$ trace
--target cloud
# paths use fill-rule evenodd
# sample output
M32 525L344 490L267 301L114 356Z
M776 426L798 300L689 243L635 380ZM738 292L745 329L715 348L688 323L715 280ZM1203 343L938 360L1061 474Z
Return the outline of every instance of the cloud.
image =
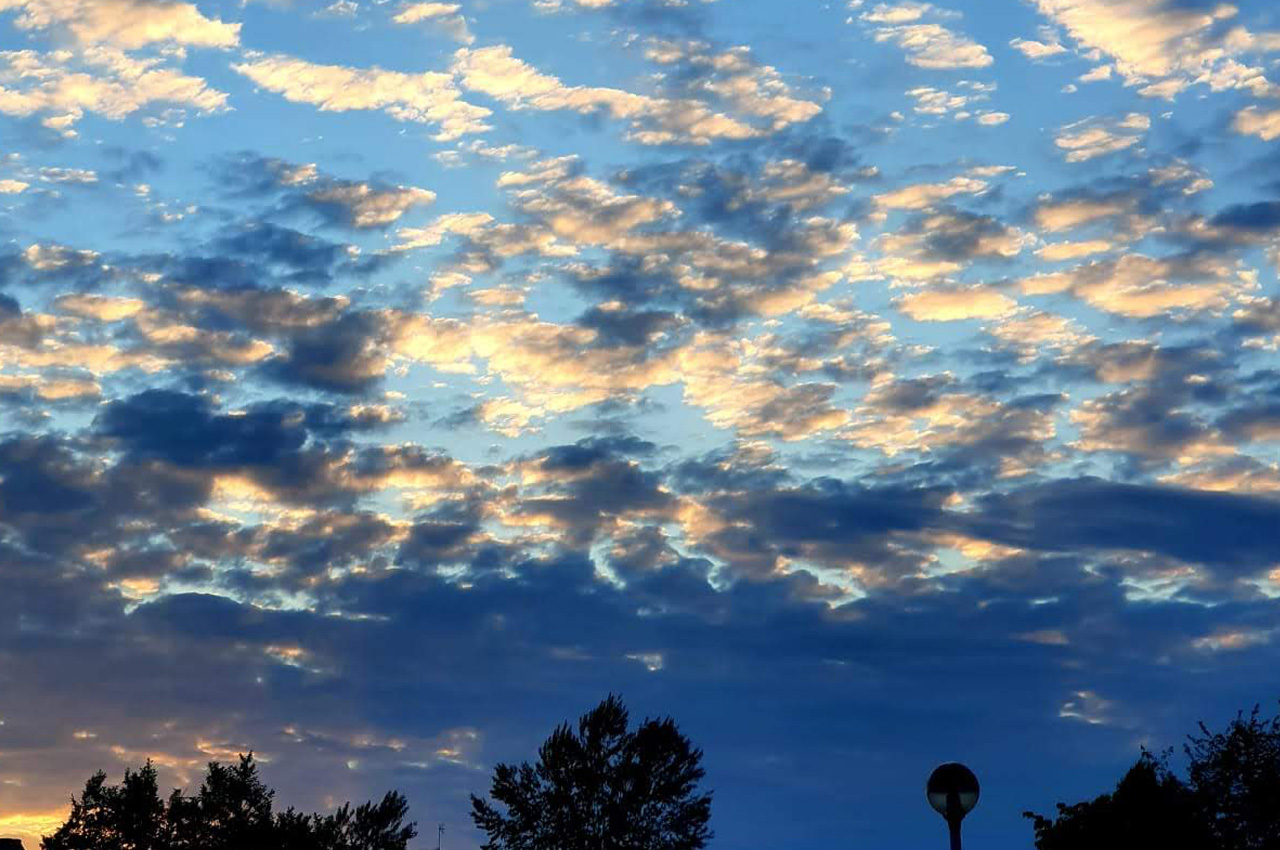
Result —
M1263 571L1272 561L1265 551L1265 525L1273 521L1278 508L1272 499L1156 485L1122 484L1094 478L1079 478L1029 486L1007 494L986 496L981 500L982 514L971 526L972 531L985 538L1034 550L1093 548L1152 551L1229 573ZM1189 515L1212 517L1212 522L1192 528L1186 524Z
M693 40L681 41L653 38L646 43L645 57L668 69L680 81L679 92L689 98L711 96L737 114L768 121L767 129L772 132L812 119L823 111L821 105L813 100L798 97L774 66L758 64L752 57L750 48L743 46L717 51L708 42Z
M1231 127L1236 132L1243 135L1253 135L1265 141L1271 141L1280 136L1280 110L1268 111L1259 111L1257 107L1250 106L1236 113L1232 121Z
M92 46L77 52L57 51L43 54L28 50L0 54L0 114L22 117L46 113L44 124L67 135L75 135L70 127L86 113L95 113L112 120L119 120L139 112L156 103L191 107L202 113L219 112L227 107L228 95L210 87L204 79L185 75L172 68L162 66L160 57L136 58L114 47Z
M392 17L392 22L403 25L410 25L422 22L426 22L442 30L450 37L463 44L471 44L475 38L470 32L465 19L460 13L461 5L457 3L429 2L407 4L400 11Z
M1101 239L1069 242L1049 243L1036 250L1036 255L1046 260L1053 261L1073 260L1112 250L1116 247L1112 242Z
M616 119L628 121L631 127L630 137L643 144L682 142L705 145L716 139L747 139L763 132L735 118L714 112L698 101L641 95L614 88L587 86L570 86L514 57L509 46L497 45L473 50L461 49L455 55L453 69L465 87L492 97L517 110L592 112L602 111Z
M1122 118L1089 118L1062 126L1055 136L1055 145L1064 152L1066 162L1081 162L1129 148L1139 143L1150 126L1150 118L1138 113L1130 113Z
M944 19L956 16L928 3L906 2L894 5L880 3L871 10L860 15L860 19L875 26L873 31L876 42L891 41L903 49L908 63L922 68L937 69L979 68L991 66L994 61L983 45L938 23L922 21L927 17Z
M485 122L492 110L463 101L452 74L433 72L413 74L387 70L377 67L363 68L318 64L282 55L247 53L244 61L232 65L233 70L249 78L258 86L281 95L290 101L315 105L322 111L379 110L400 121L436 124L436 140L447 141L489 129Z
M1248 275L1240 275L1232 263L1209 256L1185 255L1157 259L1140 253L1129 253L1114 259L1100 260L1059 272L1042 273L1023 278L1018 282L1024 294L1033 295L1067 292L1106 312L1138 318L1223 310L1253 287Z
M1017 302L1004 294L980 287L951 290L932 290L914 293L901 297L897 303L898 309L917 321L952 321L978 319L996 319L1008 316L1017 310Z
M1135 198L1125 193L1099 196L1089 195L1058 197L1047 196L1042 198L1035 208L1033 215L1035 223L1048 232L1061 232L1137 211L1137 203Z
M427 2L411 4L404 7L392 18L396 23L407 24L454 14L460 10L460 5L456 3Z
M1064 53L1068 50L1055 39L1050 38L1045 41L1041 41L1019 38L1015 38L1010 41L1009 45L1024 54L1028 59L1038 62Z
M82 45L104 44L128 50L163 42L197 47L230 48L238 46L241 25L205 17L194 4L178 2L147 2L143 0L0 0L0 12L18 10L16 25L22 29L46 30L52 28L63 29Z
M1260 95L1272 90L1262 68L1243 64L1236 58L1280 49L1280 38L1274 33L1253 34L1241 26L1228 24L1239 10L1225 3L1206 8L1197 4L1183 4L1161 0L1033 0L1039 11L1060 27L1085 50L1094 50L1112 58L1117 72L1128 86L1140 87L1140 95L1171 98L1192 84L1206 84L1214 91L1239 87Z
M1010 117L1007 113L995 112L976 105L986 102L995 89L995 85L962 80L959 84L963 91L956 93L928 86L921 86L909 89L906 93L917 101L912 110L918 114L934 116L950 115L955 120L972 119L985 126L993 126L1006 122Z
M875 204L888 209L898 209L917 210L929 208L938 202L962 194L978 194L983 192L990 186L987 181L972 176L958 176L941 183L926 183L910 185L874 196Z
M227 179L241 187L243 192L258 194L283 193L287 207L303 207L319 213L325 220L360 229L387 226L396 222L410 210L433 203L437 197L434 192L419 187L345 180L319 171L314 164L297 165L278 159L261 158L250 153L231 158L224 169Z
M347 394L358 394L373 388L383 379L388 366L386 327L382 315L352 311L343 314L330 321L298 329L289 335L285 351L263 363L264 374L283 383Z
M1268 163L1257 138L1229 132L1206 143L1184 128L1275 108L1253 90L1212 92L1262 49L1236 53L1235 19L1223 17L1194 37L1225 52L1211 81L1154 133L1126 125L1125 109L1066 130L1076 148L1006 117L1000 64L956 72L912 65L890 86L874 62L826 79L804 77L824 45L723 43L731 6L625 0L559 29L511 4L362 4L356 19L314 21L310 7L246 8L245 18L340 34L318 54L287 56L268 30L239 32L269 54L197 50L177 34L125 49L115 33L80 42L69 20L15 33L39 49L6 54L0 104L20 117L0 169L14 183L0 256L0 407L12 432L0 436L0 597L19 617L0 618L0 667L27 692L0 707L0 809L29 829L92 772L155 757L165 786L196 783L205 761L253 748L282 803L308 810L398 787L440 821L461 822L485 765L527 757L530 739L618 688L638 714L672 712L707 754L709 775L729 809L778 815L717 821L725 846L781 842L794 812L840 812L814 796L832 745L875 727L875 740L844 755L881 769L855 789L869 810L897 813L894 797L962 729L981 763L1016 769L1046 741L1057 764L1135 736L1172 742L1202 714L1207 693L1247 703L1275 665L1280 579L1275 562L1280 302L1268 288L1280 224ZM1118 61L1048 21L1005 49L1021 70L1050 78L1112 67L1109 86L1129 82ZM913 26L963 41L966 19L932 4L867 2L852 7L853 23L892 46ZM861 830L862 844L926 846L936 826L895 815ZM429 29L455 19L512 37L459 52ZM1113 145L1112 136L1138 140L1055 177L1036 165ZM385 28L375 57L350 55L366 26ZM1194 76L1176 70L1133 86L1166 92ZM848 840L846 825L816 819L814 841ZM447 46L445 58L404 60L418 42ZM1021 793L992 771L990 798ZM1022 698L993 712L991 698L1014 686ZM943 724L930 694L955 694ZM214 63L241 67L227 88ZM55 138L74 127L87 144Z

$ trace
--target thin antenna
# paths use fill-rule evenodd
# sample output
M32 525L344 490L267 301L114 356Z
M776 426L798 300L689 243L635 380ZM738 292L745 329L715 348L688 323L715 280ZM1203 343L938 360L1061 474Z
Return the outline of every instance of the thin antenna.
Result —
M443 835L445 830L445 825L442 821L438 826L438 839L437 850L442 850L443 839Z

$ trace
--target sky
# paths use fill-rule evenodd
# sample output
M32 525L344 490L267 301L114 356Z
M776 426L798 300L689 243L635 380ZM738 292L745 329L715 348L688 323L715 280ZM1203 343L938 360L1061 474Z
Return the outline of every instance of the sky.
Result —
M552 728L619 692L637 719L670 715L704 752L716 848L924 850L946 839L922 789L935 764L960 759L979 775L983 798L964 826L969 844L994 850L1030 847L1031 825L1019 815L1107 791L1138 755L1276 698L1280 639L1280 8L1264 0L1061 0L782 2L763 0L292 0L0 0L0 832L28 840L55 827L88 775L156 761L164 788L197 786L205 763L253 750L281 804L314 811L403 790L428 848L443 822L448 850L477 848L467 794L486 792L494 764L529 759Z

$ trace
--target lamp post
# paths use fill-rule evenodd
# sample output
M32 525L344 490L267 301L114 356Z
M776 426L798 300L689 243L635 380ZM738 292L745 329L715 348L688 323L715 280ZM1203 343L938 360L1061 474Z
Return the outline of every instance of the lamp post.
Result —
M927 798L931 807L946 819L949 829L951 850L961 850L961 821L977 804L980 792L978 780L971 770L962 764L952 762L943 764L936 768L929 777L926 788Z

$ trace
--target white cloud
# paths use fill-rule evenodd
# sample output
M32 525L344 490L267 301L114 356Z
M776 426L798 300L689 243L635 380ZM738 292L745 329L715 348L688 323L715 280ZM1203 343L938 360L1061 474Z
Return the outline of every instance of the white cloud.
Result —
M263 88L278 93L290 101L313 104L323 111L382 110L396 120L437 124L440 130L434 138L445 141L490 129L484 121L492 110L463 101L452 74L432 72L414 74L385 70L378 67L362 68L317 64L282 55L251 54L242 62L231 67Z
M861 19L872 23L895 24L909 23L919 20L931 11L941 11L931 4L923 2L913 2L907 1L896 5L888 4L878 4L869 11L860 15Z
M1113 71L1112 66L1108 65L1100 65L1077 77L1078 81L1082 83L1087 83L1110 79Z
M1080 162L1129 148L1139 143L1150 126L1150 119L1145 115L1138 113L1130 113L1122 118L1090 118L1063 126L1055 136L1055 144L1065 152L1067 162Z
M1260 68L1240 63L1235 57L1280 49L1280 33L1254 34L1242 27L1226 25L1238 13L1236 7L1224 3L1210 9L1189 7L1164 0L1033 0L1038 9L1075 39L1084 51L1096 51L1112 58L1117 74L1130 86L1140 87L1141 95L1170 98L1191 84L1208 84L1212 89L1245 88L1259 95L1274 89Z
M806 121L820 113L823 108L816 102L795 96L775 67L754 63L749 47L739 46L716 52L706 43L694 40L682 41L650 39L645 52L647 58L661 65L683 63L697 69L702 75L695 84L696 88L712 95L736 113L753 118L767 119L770 123L769 130L779 130L791 124Z
M995 90L995 83L987 84L966 80L959 83L960 93L927 86L919 86L905 92L916 100L913 111L919 114L942 117L948 115L957 120L973 120L987 126L1003 123L1011 117L1006 113L992 111L979 106L989 100L991 92Z
M939 69L978 68L990 66L994 61L984 46L966 37L937 24L916 24L879 29L876 34L876 41L892 40L907 53L906 62L922 68Z
M1021 290L1029 296L1068 292L1099 310L1137 319L1205 311L1221 311L1255 286L1249 275L1240 271L1233 262L1213 257L1185 257L1155 258L1137 253L1126 253L1112 260L1100 260L1063 271L1033 275L1020 281Z
M958 176L941 183L913 184L875 196L874 200L880 207L890 209L925 209L940 201L959 194L977 194L986 190L989 185L986 181L967 176Z
M355 16L359 10L359 4L353 0L334 0L336 1L318 12L314 13L314 17L341 18L350 18Z
M1010 46L1020 51L1029 59L1033 61L1039 61L1068 52L1066 48L1056 40L1040 41L1018 38L1014 38L1009 42Z
M1265 141L1271 141L1280 137L1280 109L1269 111L1261 111L1256 107L1250 106L1235 114L1232 124L1232 129L1239 134L1256 136Z
M603 111L611 116L631 123L630 138L643 144L682 142L705 144L717 139L744 139L760 135L761 131L739 120L714 112L700 101L646 96L608 87L570 86L514 57L509 46L498 45L474 50L462 49L455 54L454 69L465 87L497 99L512 108L545 111L566 110L581 113Z
M1135 209L1135 200L1130 197L1112 197L1100 199L1084 198L1070 198L1056 199L1045 195L1035 210L1034 217L1037 225L1051 232L1060 232L1111 217L1132 213Z
M98 176L96 172L90 169L47 167L41 167L39 171L39 177L44 182L90 185L98 182Z
M159 42L165 42L202 47L230 48L239 45L240 24L205 17L194 4L175 2L144 2L140 0L0 0L0 11L19 11L15 24L22 29L63 29L81 44L107 44L126 49L133 49Z
M461 7L456 3L426 2L409 5L405 7L391 19L396 23L403 24L410 24L425 20L442 17L458 13Z
M0 52L0 115L25 116L41 113L52 113L43 123L68 135L75 135L69 127L85 113L91 112L113 120L119 120L155 103L188 106L206 114L226 108L227 95L208 86L206 81L160 65L161 58L135 58L114 47L96 46L77 52L60 50L44 54L33 51Z
M414 206L429 204L436 198L435 193L420 188L399 186L381 189L362 183L343 182L319 188L308 194L309 198L317 202L337 205L346 209L352 225L356 227L374 227L393 223Z
M431 24L458 42L468 45L474 41L465 19L460 13L461 7L459 3L423 2L405 6L391 19L395 24L408 25L423 22Z
M421 228L402 228L397 231L399 242L396 246L397 251L439 245L448 235L460 235L464 237L475 237L494 222L493 216L487 213L477 212L475 213L451 213L440 216L428 226Z
M897 308L916 321L953 321L977 319L997 319L1011 315L1017 311L1018 306L1015 300L997 291L984 287L976 286L951 290L928 290L904 296L897 301Z
M1036 255L1048 261L1055 261L1072 260L1111 250L1115 246L1108 240L1099 239L1095 240L1049 243L1036 250Z
M927 17L941 20L959 16L955 13L940 9L932 4L919 2L905 2L897 4L880 4L859 16L861 20L876 25L873 29L874 39L879 42L892 41L903 49L908 63L919 67L935 69L977 68L990 66L994 61L983 45L938 23L923 21Z

